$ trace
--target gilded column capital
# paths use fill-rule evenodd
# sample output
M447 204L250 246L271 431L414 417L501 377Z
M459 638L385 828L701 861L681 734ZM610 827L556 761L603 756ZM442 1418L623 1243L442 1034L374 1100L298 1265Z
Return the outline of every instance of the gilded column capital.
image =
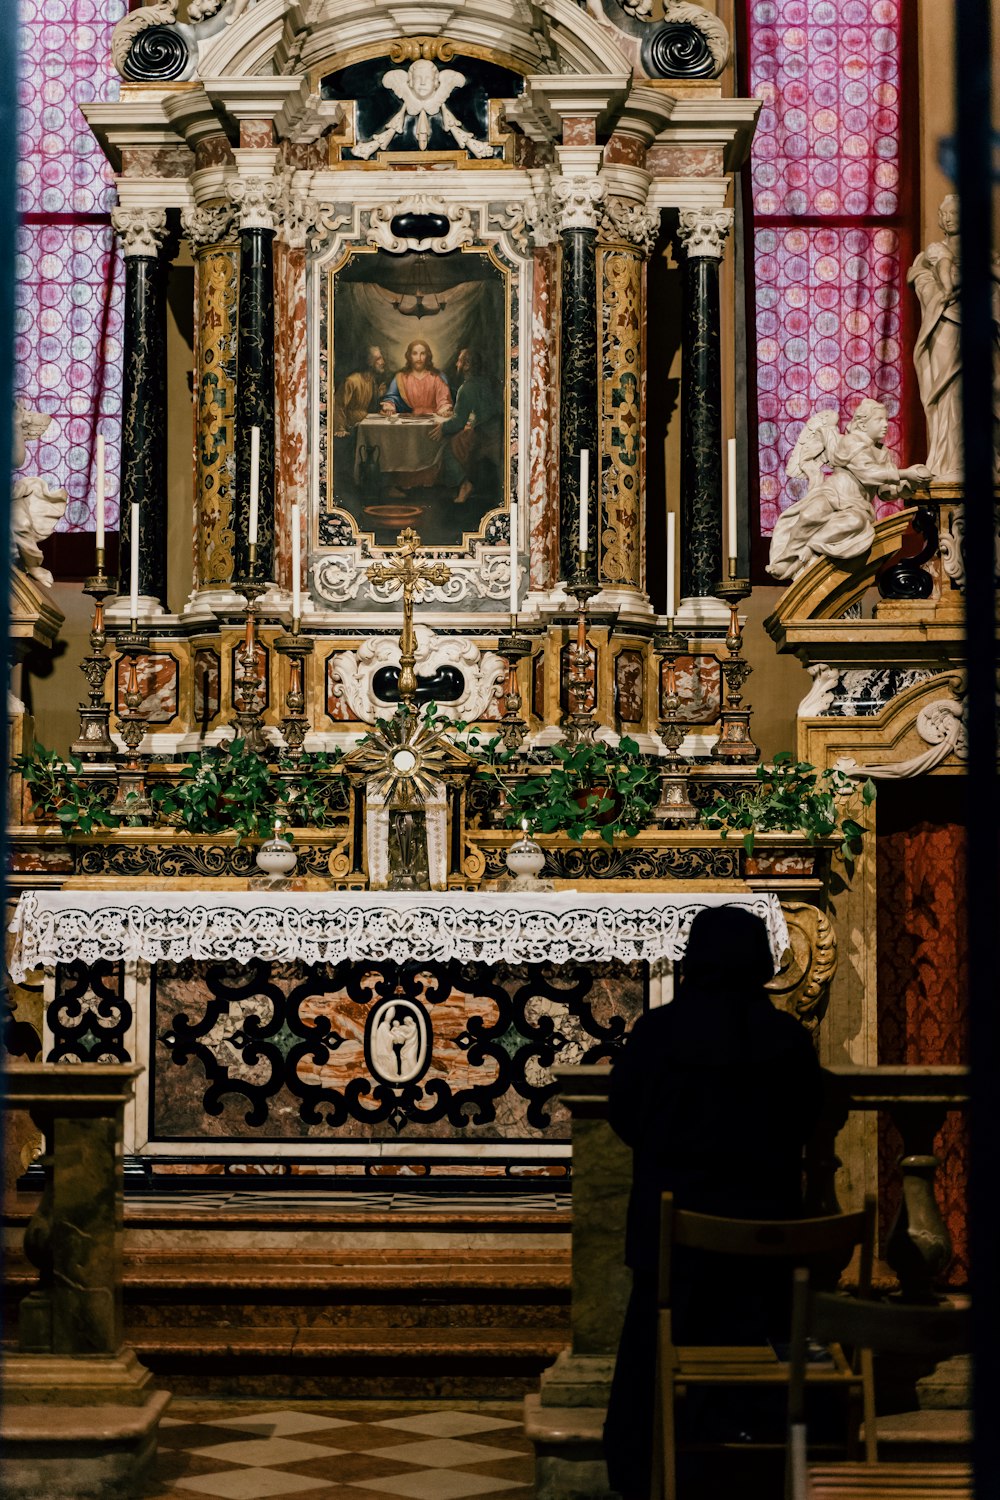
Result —
M660 212L649 210L645 205L627 202L617 198L608 198L603 206L601 226L607 236L616 238L634 245L645 258L651 253L660 232Z
M137 256L155 258L159 256L167 231L166 209L160 208L141 208L117 206L112 209L111 220L113 228L120 237L123 253L127 257Z
M220 242L229 234L234 216L232 207L229 203L209 206L184 209L181 214L181 229L194 251Z
M606 189L602 180L596 176L561 175L552 178L552 193L559 232L576 229L596 230L599 226L601 206L605 197Z
M689 259L699 257L720 260L724 254L725 240L733 225L733 209L723 208L718 210L698 209L682 209L679 214L678 237Z
M282 179L277 176L248 176L235 178L230 187L230 195L238 210L240 230L261 229L274 231L278 220L277 206L282 190Z

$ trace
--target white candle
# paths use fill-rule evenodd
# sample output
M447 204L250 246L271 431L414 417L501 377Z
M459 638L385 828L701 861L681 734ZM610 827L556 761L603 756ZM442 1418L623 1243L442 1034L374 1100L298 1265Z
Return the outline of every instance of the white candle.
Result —
M95 541L97 550L103 552L105 545L105 440L103 434L98 434L96 440L96 532Z
M518 504L517 500L512 500L510 507L510 584L509 588L510 602L510 615L516 615L518 611L518 585L519 581L518 560Z
M589 450L583 449L580 453L580 499L579 522L579 537L578 546L580 551L584 552L588 551Z
M673 620L675 613L675 523L676 519L673 511L667 512L666 559L667 585L666 610L668 619Z
M250 483L248 537L249 545L256 547L258 540L259 459L260 455L260 429L255 425L251 431Z
M727 523L728 556L733 566L731 571L735 574L735 564L738 553L737 518L737 468L736 439L731 437L728 442Z
M139 518L139 503L133 502L131 506L130 550L130 616L134 621L138 616L139 551L139 537L140 533Z
M301 548L300 525L300 509L297 501L292 504L291 510L292 522L292 614L294 620L301 620Z

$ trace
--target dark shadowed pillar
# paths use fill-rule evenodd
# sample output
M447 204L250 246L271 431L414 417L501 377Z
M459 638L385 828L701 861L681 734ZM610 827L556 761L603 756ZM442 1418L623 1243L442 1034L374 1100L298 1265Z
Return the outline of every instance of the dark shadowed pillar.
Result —
M235 433L235 489L233 509L235 577L246 578L249 566L248 540L251 434L253 426L260 428L257 577L262 580L274 579L275 334L274 322L273 245L276 223L274 208L280 185L276 178L241 178L233 190L239 209L240 272L238 310L238 354Z
M138 593L143 614L151 601L167 608L166 357L166 265L161 253L167 226L165 209L119 207L112 210L112 223L121 240L125 268L123 362L123 392L120 509L119 596L128 596L131 585L131 505L138 502L140 534Z
M732 209L707 210L681 210L677 237L685 252L683 263L684 295L681 389L682 420L681 441L681 598L713 596L722 572L722 457L719 268L733 217Z
M560 576L567 580L577 572L579 507L579 454L582 449L590 450L588 572L596 577L598 525L595 501L598 454L598 316L596 276L597 226L604 186L597 177L562 176L555 181L554 192L558 207L562 250L560 362Z

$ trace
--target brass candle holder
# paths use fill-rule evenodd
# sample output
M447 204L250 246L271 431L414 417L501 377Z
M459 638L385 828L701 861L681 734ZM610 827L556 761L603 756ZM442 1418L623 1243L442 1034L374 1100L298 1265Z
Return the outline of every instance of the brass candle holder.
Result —
M579 550L577 571L567 589L578 600L578 609L575 640L570 644L567 695L569 708L562 718L565 741L569 747L596 744L596 731L599 725L596 715L585 706L592 689L596 699L596 684L587 637L587 609L589 599L599 592L599 584L587 573L587 551Z
M677 721L680 699L677 689L676 668L677 659L688 651L688 639L675 629L673 619L669 617L666 631L657 633L653 645L666 671L666 692L661 698L660 736L666 748L661 767L661 791L654 817L663 825L690 824L697 820L698 813L690 799L687 760L679 753L684 731Z
M289 757L298 758L303 754L304 740L310 728L310 721L305 712L305 699L304 684L305 658L314 652L314 643L312 639L301 634L301 620L294 617L290 633L279 634L274 643L276 651L289 659L289 687L285 697L287 713L281 720L281 731Z
M146 788L144 772L138 749L145 732L145 722L140 712L142 696L138 678L138 658L149 651L150 634L137 628L137 621L133 618L128 632L118 634L116 644L120 654L128 658L128 669L124 694L126 710L118 715L118 727L127 748L127 754L119 764L116 797L109 809L110 813L123 819L127 826L139 826L154 813Z
M245 639L236 649L231 722L248 749L259 755L268 753L270 746L263 728L263 697L256 655L257 627L257 600L267 589L268 585L256 579L257 545L250 543L248 577L234 582L234 588L245 598Z
M508 750L517 751L523 742L527 731L527 722L521 715L522 699L519 688L517 673L518 663L531 653L531 642L529 638L517 633L517 614L511 613L509 634L498 636L497 649L507 662L507 679L501 698L503 709L500 732L502 741Z
M95 606L90 635L91 653L83 658L80 667L87 680L89 703L79 705L80 735L71 745L71 753L88 762L107 761L113 759L117 751L109 731L111 705L105 697L105 685L111 662L105 651L107 636L104 617L104 600L116 591L104 569L105 553L101 547L96 553L96 572L84 583L84 592L94 598Z
M736 578L731 571L730 578L717 584L715 593L729 605L730 621L725 643L729 654L720 664L726 687L726 701L721 710L720 735L711 752L713 758L729 764L754 764L760 759L760 750L753 741L750 730L751 706L743 706L742 690L753 669L742 656L742 628L739 621L738 608L740 601L751 594L751 585L748 579Z

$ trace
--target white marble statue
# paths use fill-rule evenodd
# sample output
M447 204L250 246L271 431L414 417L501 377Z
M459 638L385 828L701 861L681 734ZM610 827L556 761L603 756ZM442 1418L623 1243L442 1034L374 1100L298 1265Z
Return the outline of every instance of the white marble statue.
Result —
M51 587L54 581L51 572L43 566L40 545L53 531L65 512L68 498L66 489L51 490L45 480L39 476L22 476L13 480L11 495L11 524L12 561L45 587ZM18 470L26 461L26 442L39 438L47 429L52 421L52 417L15 403L12 453L12 469Z
M937 219L945 238L931 244L918 254L906 277L917 293L921 309L921 323L914 349L914 364L928 432L928 467L938 481L961 481L963 474L960 327L960 282L959 199L953 193L942 201ZM994 256L994 323L1000 326L1000 259ZM1000 420L995 379L994 394L995 420Z
M866 554L874 538L874 496L895 496L930 478L930 470L920 465L899 470L891 453L884 446L888 422L886 408L872 398L862 399L843 434L838 431L836 412L824 411L814 414L804 425L785 469L790 477L808 479L807 493L780 515L772 537L768 571L779 580L791 580L822 555L843 562Z

